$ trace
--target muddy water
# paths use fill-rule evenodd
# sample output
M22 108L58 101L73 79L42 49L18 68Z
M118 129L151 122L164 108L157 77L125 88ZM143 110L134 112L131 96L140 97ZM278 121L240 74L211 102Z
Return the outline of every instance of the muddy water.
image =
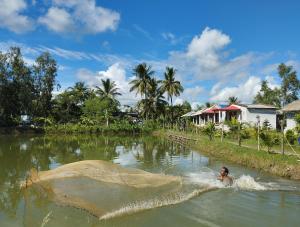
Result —
M26 136L1 136L0 141L0 226L120 226L298 226L300 221L300 182L292 181L276 177L257 171L211 159L201 154L201 153L160 138L150 137L128 137L74 136L32 137ZM105 220L100 220L81 210L56 204L44 198L31 194L24 194L20 189L20 182L25 179L27 172L32 168L43 170L52 169L64 164L81 160L90 160L97 159L110 161L126 167L132 167L155 173L163 173L181 176L186 186L195 189L201 189L201 185L208 185L217 189L190 194L194 190L189 190L189 194L184 194L179 197L156 201L157 195L153 195L153 199L149 199L138 203L126 203L128 196L120 192L120 188L107 189L99 188L99 193L108 195L103 206L110 206L114 203L121 203L123 210L117 210L110 212ZM222 165L226 165L230 170L235 182L232 187L226 188L216 180L217 172ZM127 190L128 195L135 193Z

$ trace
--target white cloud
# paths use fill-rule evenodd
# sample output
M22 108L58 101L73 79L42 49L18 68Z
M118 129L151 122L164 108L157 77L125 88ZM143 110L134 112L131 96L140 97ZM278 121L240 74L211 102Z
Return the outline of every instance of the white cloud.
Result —
M40 17L38 20L38 22L47 26L48 28L49 29L56 32L63 32L61 33L69 32L73 30L75 25L72 19L72 16L64 9L59 8L55 7L50 7L46 15L44 17Z
M177 38L173 33L169 32L164 32L160 35L162 35L162 37L172 45L175 45L183 39L181 38Z
M197 85L196 86L187 88L185 88L183 92L180 96L182 99L187 100L190 102L196 102L199 98L200 94L204 92L206 90L202 87Z
M116 63L112 65L105 71L100 71L97 73L92 72L86 69L80 69L77 71L77 75L76 75L79 80L85 82L89 87L101 86L101 79L110 79L111 81L115 81L116 84L119 89L122 96L118 97L119 101L120 99L121 104L133 104L137 101L137 97L134 93L129 91L130 87L129 83L130 81L130 77L129 80L126 76L126 71L124 67L120 63Z
M27 7L26 1L24 0L0 0L0 27L9 29L10 30L16 33L21 33L29 31L33 29L33 23L31 19L30 18L26 16L21 14Z
M221 82L214 85L210 93L212 97L208 100L215 102L226 102L230 96L234 96L236 97L244 103L252 103L254 97L259 91L261 87L261 85L262 79L258 77L254 76L250 76L246 81L235 86L229 87L230 86L224 87L223 88ZM272 88L278 87L279 86L275 81L273 77L269 76L268 76L263 79L265 79L269 82L269 86Z
M213 69L219 66L220 64L219 56L218 51L222 50L223 48L231 42L230 37L225 34L224 34L220 31L215 29L205 28L201 35L199 36L194 37L190 44L189 45L186 53L187 57L194 58L202 67L210 69Z
M184 101L182 98L176 98L174 102L174 105L182 105Z
M252 73L251 71L256 64L260 63L271 56L270 54L250 52L230 58L230 51L226 50L231 41L230 37L219 30L215 29L205 28L200 34L194 37L188 45L186 51L170 51L169 56L165 63L177 67L180 79L192 81L201 81L205 80L226 82L235 80L239 82L250 76Z
M120 15L118 12L96 5L96 0L53 0L53 6L49 8L47 14L43 16L38 19L39 22L47 26L49 30L60 33L70 33L68 32L83 34L95 34L103 32L110 30L114 31L117 27L120 19Z

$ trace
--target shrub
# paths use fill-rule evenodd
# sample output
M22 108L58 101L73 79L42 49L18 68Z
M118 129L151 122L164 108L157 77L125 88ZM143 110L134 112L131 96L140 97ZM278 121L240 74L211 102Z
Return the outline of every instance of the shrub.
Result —
M273 146L278 145L280 142L280 138L279 134L273 131L263 130L262 129L259 136L262 142L263 146L266 146L269 153Z
M285 135L288 142L293 145L297 139L297 138L296 134L294 130L288 129L290 130L287 130Z
M213 122L209 122L204 128L203 130L204 134L208 135L208 136L211 141L214 137L216 132L215 124Z

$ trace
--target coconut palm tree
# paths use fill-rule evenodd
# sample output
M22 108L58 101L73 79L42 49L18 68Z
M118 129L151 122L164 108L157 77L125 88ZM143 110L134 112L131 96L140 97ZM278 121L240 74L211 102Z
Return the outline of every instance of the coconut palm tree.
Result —
M77 102L79 106L82 105L85 100L89 98L91 94L91 90L88 88L84 82L76 82L74 86L73 87L69 87L68 90L69 91L71 96L74 98L75 102Z
M101 100L104 100L108 102L109 104L109 106L105 111L106 124L108 127L109 123L109 118L111 114L112 111L117 108L120 104L116 97L121 95L122 94L118 92L119 88L118 89L114 81L109 80L111 79L105 79L107 80L102 79L101 81L102 83L102 87L97 86L96 89L96 94L98 94L100 96Z
M168 96L168 100L172 101L171 102L171 106L173 106L173 96L179 96L183 91L184 90L180 82L181 81L176 81L175 77L176 71L175 69L171 67L167 67L166 70L166 72L164 74L165 78L162 82L162 91L167 93Z
M163 112L164 108L167 104L167 103L164 99L163 93L159 85L160 81L155 78L151 78L149 81L148 98L146 99L142 99L142 100L138 102L138 107L141 111L141 115L144 116L149 116L150 114L153 119L158 116Z
M96 86L96 94L98 94L99 95L101 99L106 99L111 100L114 102L118 102L116 98L116 97L121 95L122 94L118 92L119 88L116 86L115 82L110 80L111 79L105 79L107 80L102 79L101 81L102 83L102 87Z
M164 74L165 78L162 82L162 88L161 86L162 91L167 93L168 97L168 99L171 103L171 108L173 105L173 96L179 96L183 91L184 90L180 82L175 79L176 70L175 69L171 67L167 67L166 70L166 72ZM172 112L172 122L173 120L173 109Z
M228 98L228 101L229 105L234 104L239 104L240 102L237 97L233 96L232 96Z
M151 66L149 66L145 63L143 63L138 65L133 69L133 73L136 78L129 83L132 85L129 92L136 91L136 93L138 93L146 99L147 99L148 95L148 91L150 87L150 79L154 72L151 68Z

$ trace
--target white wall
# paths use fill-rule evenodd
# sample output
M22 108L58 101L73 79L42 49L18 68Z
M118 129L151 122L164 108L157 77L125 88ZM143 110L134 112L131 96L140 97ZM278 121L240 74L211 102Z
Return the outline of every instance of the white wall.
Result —
M257 122L257 116L260 116L260 125L262 125L265 120L268 120L271 125L272 129L276 129L276 110L270 109L247 109L246 107L246 110L244 114L244 116L242 116L242 120L243 122L247 122L253 125L255 125ZM245 115L245 119L244 117Z
M296 123L294 119L295 115L294 113L287 113L285 117L286 117L286 126L285 131L290 129L294 129L296 127Z
M293 118L287 118L286 121L286 126L285 131L290 129L294 129L296 127L296 123Z

